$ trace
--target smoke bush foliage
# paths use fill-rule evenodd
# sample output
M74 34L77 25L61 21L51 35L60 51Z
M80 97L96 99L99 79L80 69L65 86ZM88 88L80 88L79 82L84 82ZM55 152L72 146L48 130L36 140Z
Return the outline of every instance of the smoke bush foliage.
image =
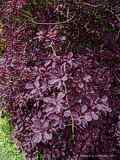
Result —
M15 14L18 18L21 14L21 8L28 2L23 0L18 0L14 1L7 1L3 6L3 11L7 8L7 13L1 13L4 18L5 30L2 36L6 39L7 47L0 63L0 86L1 106L5 106L6 110L11 113L11 119L14 126L14 133L13 137L19 148L25 152L27 160L34 160L39 151L44 154L46 160L66 159L70 160L75 159L81 160L80 154L87 154L100 144L97 143L100 133L105 142L102 147L106 152L107 154L112 152L113 141L107 141L110 147L107 151L105 146L107 138L105 136L106 131L111 124L111 119L109 119L114 105L112 107L110 100L112 96L112 88L114 80L113 73L116 64L111 65L113 57L119 58L119 54L109 50L93 51L86 47L75 54L71 51L67 50L66 52L61 49L64 45L64 41L66 41L67 35L61 32L59 25L36 24L34 27L30 22L26 22L21 25L13 19ZM64 6L50 6L43 13L43 15L40 14L40 9L36 14L39 15L38 19L44 17L43 23L56 23L55 11L59 11L59 7L63 9L64 13ZM96 153L100 154L105 152L96 150ZM106 127L101 133L102 126ZM119 50L118 45L115 49ZM35 13L33 8L33 13ZM33 19L29 17L34 22Z

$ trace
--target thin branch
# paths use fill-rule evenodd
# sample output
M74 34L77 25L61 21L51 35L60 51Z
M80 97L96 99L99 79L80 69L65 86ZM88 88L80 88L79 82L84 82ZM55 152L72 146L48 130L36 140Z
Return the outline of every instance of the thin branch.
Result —
M49 22L50 23L45 22L41 23L43 22L38 22L36 21L31 17L25 14L22 15L26 17L27 17L29 21L30 21L35 24L44 25L58 25L67 23L71 22L74 18L76 14L75 14L70 18L65 21L61 22L54 22L56 23L52 22L51 23Z
M72 138L73 142L75 138L75 128L74 119L71 113L72 126Z
M83 5L89 6L95 8L103 6L101 5L103 4L95 5L85 2L82 2Z

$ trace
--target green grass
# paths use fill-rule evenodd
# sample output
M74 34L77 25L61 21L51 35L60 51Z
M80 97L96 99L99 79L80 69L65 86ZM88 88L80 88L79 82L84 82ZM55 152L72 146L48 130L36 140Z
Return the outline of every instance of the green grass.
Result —
M6 117L1 118L3 117L0 117L0 160L25 160L24 156L23 155L23 154L18 151L16 146L12 140L11 135L12 127L9 121L9 120L8 116L4 116Z
M9 115L6 113L5 112L3 116L0 116L0 160L25 160L25 158L23 154L19 151L18 152L17 147L16 145L13 141L11 137L11 135L13 128L11 124L9 119ZM39 153L38 152L37 159L38 160L44 160L43 155ZM1 110L0 112L1 114Z
M43 155L40 153L38 153L37 160L44 160Z

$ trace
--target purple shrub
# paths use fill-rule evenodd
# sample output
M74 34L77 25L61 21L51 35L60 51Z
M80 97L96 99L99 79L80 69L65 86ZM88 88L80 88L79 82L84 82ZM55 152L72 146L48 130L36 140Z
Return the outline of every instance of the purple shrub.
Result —
M70 137L68 138L73 138L73 142L77 136L75 132L76 128L86 128L89 122L95 121L101 119L101 113L105 114L111 112L109 105L108 99L110 95L111 80L109 68L105 67L100 67L92 54L88 53L81 55L75 56L71 53L64 55L59 56L51 54L46 55L46 57L37 57L38 65L36 61L33 66L28 66L29 57L29 53L25 51L26 44L19 41L19 45L17 41L17 37L20 37L20 33L16 33L14 37L12 43L15 39L14 45L8 47L5 57L4 69L5 71L3 84L5 80L5 90L6 102L6 106L8 106L8 111L12 114L12 119L15 129L14 133L14 137L21 144L23 148L29 156L34 156L33 151L37 151L37 149L42 148L43 144L47 146L49 143L51 144L55 134L59 133L59 130L71 130ZM102 85L102 95L99 88L100 88ZM21 47L16 48L17 44ZM8 52L12 49L13 52ZM3 72L1 76L3 77ZM25 60L22 59L25 57ZM65 154L63 151L63 155Z

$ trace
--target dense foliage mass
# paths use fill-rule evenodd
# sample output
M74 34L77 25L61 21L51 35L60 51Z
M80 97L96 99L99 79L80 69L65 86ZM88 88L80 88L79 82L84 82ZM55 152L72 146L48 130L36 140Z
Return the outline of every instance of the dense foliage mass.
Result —
M99 1L94 4L87 2L82 2L79 4L73 1L52 3L54 1L49 1L46 6L42 1L11 0L2 3L0 12L4 26L4 32L0 33L2 38L6 40L6 47L5 52L0 61L0 86L1 106L5 106L5 108L11 115L11 119L14 126L14 140L21 150L24 151L28 160L35 160L38 152L43 153L45 160L80 160L88 159L87 155L107 155L106 159L117 159L119 155L120 147L116 145L119 138L118 131L115 135L115 130L118 116L120 111L119 89L120 77L119 62L120 64L120 43L119 45L120 38L119 34L120 22L118 16L103 3L99 7ZM104 157L96 157L101 160Z

